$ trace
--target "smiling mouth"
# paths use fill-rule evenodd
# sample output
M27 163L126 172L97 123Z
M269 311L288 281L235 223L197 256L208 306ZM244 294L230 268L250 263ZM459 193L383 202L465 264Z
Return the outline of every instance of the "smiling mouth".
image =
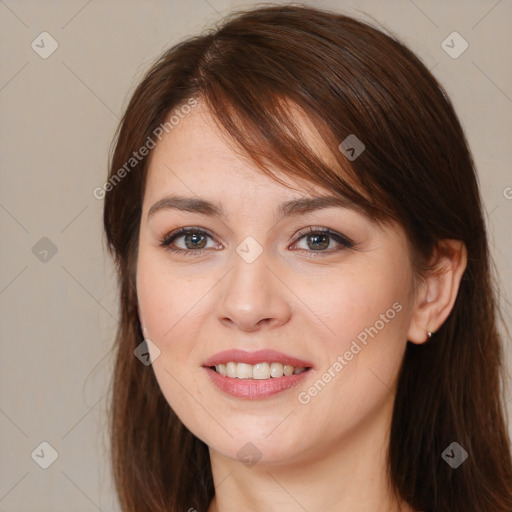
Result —
M234 379L244 379L263 380L281 378L300 374L311 369L310 367L297 367L276 362L269 363L264 362L253 365L239 362L230 362L208 367L223 376Z

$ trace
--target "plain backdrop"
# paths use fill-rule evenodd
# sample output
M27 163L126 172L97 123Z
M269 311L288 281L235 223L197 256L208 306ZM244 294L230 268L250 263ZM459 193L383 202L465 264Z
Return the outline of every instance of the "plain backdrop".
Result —
M0 0L1 66L0 70L1 156L0 215L1 234L0 303L1 356L0 361L0 510L12 512L119 511L112 486L105 426L112 358L109 354L117 323L118 309L113 269L102 243L102 201L93 197L93 190L105 181L109 148L115 129L131 92L153 60L167 48L186 37L198 33L235 8L256 4L224 0L106 0L39 1ZM496 264L502 285L502 303L510 326L512 289L511 242L512 193L511 152L512 76L511 70L512 36L512 4L510 0L413 0L345 0L309 2L316 6L330 8L383 25L415 51L447 89L465 130L477 165ZM455 31L457 35L450 56L441 43ZM508 337L506 351L510 369L511 349ZM454 55L465 46L469 47L455 59ZM40 466L53 462L46 470Z

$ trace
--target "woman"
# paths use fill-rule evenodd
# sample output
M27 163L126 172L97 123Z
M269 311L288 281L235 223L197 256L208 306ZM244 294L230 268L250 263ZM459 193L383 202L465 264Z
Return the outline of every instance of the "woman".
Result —
M512 511L512 466L500 386L502 358L485 228L476 176L465 137L446 93L416 56L395 39L359 21L335 13L297 6L274 6L235 14L214 31L174 46L154 64L134 93L119 128L105 191L104 228L120 276L121 320L116 340L117 358L113 383L111 437L114 475L123 511L338 510L365 511Z

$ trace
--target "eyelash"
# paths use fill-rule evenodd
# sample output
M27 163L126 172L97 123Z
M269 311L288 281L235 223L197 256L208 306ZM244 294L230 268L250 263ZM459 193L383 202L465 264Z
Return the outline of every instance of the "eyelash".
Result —
M337 249L327 251L321 250L317 251L302 249L296 249L297 251L309 253L309 258L325 257L345 249L351 249L355 247L355 243L347 237L341 234L326 228L315 228L311 227L300 231L292 244L296 244L303 238L309 235L327 235L340 244ZM190 227L185 228L181 228L173 232L166 234L160 241L160 245L167 250L183 255L188 255L199 256L209 249L200 249L196 250L190 249L181 249L170 246L172 242L184 235L191 233L206 235L214 240L213 235L208 231L202 228Z

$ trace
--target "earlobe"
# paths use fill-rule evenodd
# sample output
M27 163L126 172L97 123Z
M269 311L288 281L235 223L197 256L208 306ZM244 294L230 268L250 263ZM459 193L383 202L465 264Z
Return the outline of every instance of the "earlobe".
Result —
M444 239L439 242L430 261L430 269L418 289L415 310L412 317L407 339L413 343L420 344L427 342L446 320L452 309L458 293L461 280L467 264L467 250L465 244L459 240Z

